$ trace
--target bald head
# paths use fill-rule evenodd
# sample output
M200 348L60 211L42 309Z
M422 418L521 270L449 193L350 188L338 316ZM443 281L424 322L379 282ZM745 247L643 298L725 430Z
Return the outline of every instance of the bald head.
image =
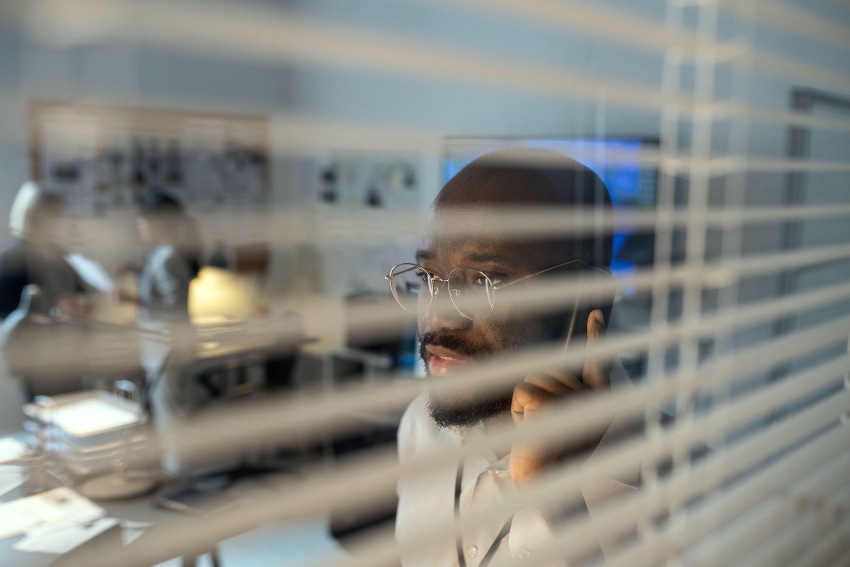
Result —
M487 212L520 212L524 209L542 209L548 207L570 207L593 208L606 215L611 211L611 197L601 179L589 168L559 153L535 148L520 148L489 153L475 160L464 168L443 187L433 204L432 215L436 217L443 211L466 211L476 213L477 220L486 224ZM609 234L603 232L589 237L573 237L566 234L556 239L534 242L514 243L518 246L544 247L550 252L549 256L564 261L579 259L592 266L607 268L611 262L612 240ZM570 222L569 213L565 210L564 226Z

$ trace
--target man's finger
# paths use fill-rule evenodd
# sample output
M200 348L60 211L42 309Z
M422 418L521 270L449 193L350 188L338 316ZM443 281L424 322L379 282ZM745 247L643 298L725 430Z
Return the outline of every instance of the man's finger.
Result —
M590 389L603 389L609 387L609 371L608 364L600 362L596 356L587 358L584 367L582 379L583 383ZM606 330L604 316L600 310L595 310L590 313L587 323L587 346L591 347L597 342L600 337L604 336Z
M511 406L511 411L514 422L518 424L523 422L530 415L551 403L555 396L546 390L536 385L526 382L521 382L514 389Z
M527 375L523 382L532 384L542 389L555 396L559 397L564 396L585 388L578 380L566 374L558 376L551 374L536 373Z

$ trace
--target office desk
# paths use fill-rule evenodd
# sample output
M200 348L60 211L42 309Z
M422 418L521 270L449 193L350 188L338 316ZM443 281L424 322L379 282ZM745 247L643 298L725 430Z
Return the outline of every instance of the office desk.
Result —
M285 565L289 567L312 565L326 561L343 560L350 557L328 533L328 518L310 518L302 520L263 524L235 533L222 534L219 547L221 560L224 567L249 567L253 565ZM144 538L148 536L155 537L154 529L158 528L166 531L176 522L190 521L188 516L168 510L153 507L151 503L156 496L167 493L176 486L173 482L145 497L108 503L99 503L107 512L108 517L154 523L153 527L135 543L154 553L161 552L156 546L150 545ZM60 559L59 555L15 551L11 548L22 536L0 540L0 564L4 567L45 567ZM152 559L155 563L166 562L169 567L177 567L180 563L181 554L162 552ZM4 500L15 498L19 494L6 494ZM62 557L65 561L74 555L73 551ZM123 567L122 561L118 560L111 565ZM201 564L210 564L206 557Z
M200 347L191 363L191 373L259 363L270 355L292 352L309 339L290 340L279 333L263 332L259 327L252 327L248 333L238 330L232 333L226 328L218 329L214 332L200 332L197 343ZM237 559L224 563L239 566L250 565L250 558L256 554L268 557L271 552L279 559L273 563L267 561L263 564L299 565L298 561L288 561L289 551L303 548L305 540L311 542L314 550L321 549L319 558L345 558L344 554L327 533L327 518L319 523L315 520L305 521L310 530L308 537L299 532L297 537L287 539L285 531L282 536L261 536L262 545L252 545ZM122 501L97 503L105 509L108 517L153 523L167 530L170 523L187 518L179 513L152 507L151 503L154 497L174 489L177 485L173 483L162 487L153 495ZM44 566L56 560L58 556L16 551L11 547L24 536L0 540L0 565ZM252 538L254 532L274 534L276 529L273 525L257 531L246 525L239 533L222 534L221 538ZM23 495L20 489L3 496L2 500L7 501ZM305 565L317 563L315 552L312 556L302 553ZM295 519L291 525L300 526L303 520ZM281 343L291 351L280 351ZM159 557L163 561L169 557Z
M176 514L172 511L156 508L151 505L153 498L175 488L175 482L166 482L152 494L132 499L109 502L97 502L106 512L106 516L120 519L157 524L172 520ZM53 554L17 551L13 549L14 544L24 538L24 534L10 538L0 540L0 565L22 567L41 567L49 565L60 556ZM0 500L7 502L25 496L22 486L3 496Z
M294 360L303 345L316 340L304 336L299 325L290 317L283 317L254 319L248 321L189 326L174 334L166 330L158 337L150 337L147 345L143 347L143 356L152 358L144 363L149 373L149 381L157 372L164 373L174 371L187 377L235 371L242 372L237 381L252 382L254 389L276 389L288 386ZM247 370L251 368L258 369L260 375L257 380L250 381ZM190 407L193 400L188 400Z
M185 371L192 374L263 364L267 363L270 356L291 355L297 346L305 342L301 340L284 343L282 347L292 349L281 351L281 338L279 334L272 334L231 332L227 328L215 333L204 333L198 338L196 354ZM151 505L155 498L179 488L180 482L171 480L152 494L142 497L119 501L97 502L105 511L107 517L155 524L151 531L156 531L156 526L164 526L187 519L185 515L169 510L157 508ZM13 550L13 546L26 536L20 536L0 540L0 566L47 566L60 558L56 555ZM23 489L18 488L0 498L4 503L24 496ZM221 538L232 538L260 525L242 526L237 533L222 533ZM167 553L155 558L154 564L181 555L179 551L171 556ZM154 332L146 334L158 344L165 344ZM207 550L189 548L182 552L197 554ZM74 556L75 551L70 551L63 559ZM328 548L333 550L333 545L328 538ZM244 563L233 561L234 566Z

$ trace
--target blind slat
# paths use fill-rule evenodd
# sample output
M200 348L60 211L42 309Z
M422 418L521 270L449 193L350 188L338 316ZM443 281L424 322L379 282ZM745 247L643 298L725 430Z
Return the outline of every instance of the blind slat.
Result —
M835 22L829 21L817 16L806 10L800 9L776 0L758 0L755 4L756 9L752 11L735 9L736 2L732 0L717 0L717 4L722 8L730 10L738 18L753 18L756 22L765 23L796 35L803 36L820 43L828 43L846 49L850 48L850 39L847 28Z
M816 514L821 500L828 500L844 486L846 477L850 469L850 455L839 452L836 457L809 473L799 473L799 480L791 477L787 484L788 489L758 503L748 509L742 507L739 515L719 529L705 536L686 553L686 561L693 567L708 567L712 565L741 564L753 552L754 542L759 542L776 547L787 545L789 541L783 537L771 537L783 533L802 516ZM774 558L788 556L786 551L772 552ZM773 564L778 564L778 560L774 559Z
M689 514L687 527L659 533L644 539L641 543L609 562L610 567L651 565L694 541L708 530L717 528L736 514L727 510L746 510L761 499L784 487L791 480L786 476L777 483L772 483L768 472L762 472L743 484L747 489L732 490L729 494L717 495L706 504L711 513ZM828 448L823 448L818 455L810 457L807 451L805 457L798 456L794 459L784 460L785 467L789 469L798 461L806 467L811 466L813 460L819 462L835 454ZM783 440L777 439L791 428L779 427L765 432L764 438L769 438L777 445L783 444ZM804 419L796 420L796 425L808 426ZM748 448L758 449L754 443L750 443ZM844 444L839 450L846 451L848 446ZM805 447L818 446L810 442ZM845 400L834 405L840 406ZM769 471L773 471L776 467L770 467ZM811 432L815 427L806 432Z
M813 544L798 560L792 563L792 567L821 567L840 557L843 552L847 549L850 536L850 520L843 514L837 513L840 518L834 527L824 536L823 529L818 533L814 533L812 538ZM843 511L850 503L850 491L845 490L834 498L837 509Z
M74 44L94 40L136 38L197 50L224 51L259 60L290 60L374 69L388 72L487 84L563 97L604 98L608 103L651 110L672 110L718 121L733 117L761 121L811 125L815 123L824 128L850 130L850 121L838 118L824 119L772 109L726 102L697 103L693 97L669 93L640 84L600 78L562 69L515 65L439 47L418 45L410 40L384 38L319 24L292 16L284 18L260 12L252 17L219 7L213 10L207 5L197 7L149 2L86 0L84 5L56 0L37 4L29 19L37 34L46 39ZM263 37L262 43L245 39ZM64 37L56 30L67 30Z
M756 545L756 551L741 558L739 564L743 567L771 567L775 565L793 565L795 558L798 562L803 559L799 550L810 550L813 543L822 538L828 539L830 535L830 530L835 528L834 523L825 521L826 511L808 510L801 510L795 521L791 523L784 529L776 532L773 537L767 538L763 545ZM831 504L840 506L849 504L846 491L838 490L830 495ZM827 565L829 561L821 561L818 566Z

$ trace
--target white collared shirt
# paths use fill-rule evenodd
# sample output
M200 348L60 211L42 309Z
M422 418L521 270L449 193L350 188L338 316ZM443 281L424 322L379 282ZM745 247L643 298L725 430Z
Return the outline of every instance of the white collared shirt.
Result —
M186 318L188 302L189 287L193 277L188 262L183 255L170 245L162 245L153 249L148 255L147 262L138 280L138 293L144 307L143 313L150 318Z
M459 498L456 494L459 468L451 465L403 477L397 487L399 499L396 520L396 538L402 546L419 535L423 529L451 525L455 520L456 501L460 518L474 510L491 506L500 499L515 493L517 489L510 476L508 455L489 454L471 456L463 464ZM537 508L524 508L511 515L497 516L470 533L464 532L459 542L448 539L414 551L403 552L402 563L404 567L477 567L504 556L523 557L531 554L535 546L551 538L551 518ZM461 431L441 428L431 419L427 409L427 393L423 393L409 405L401 421L398 434L399 457L402 465L428 452L457 448L466 440L485 434L485 425ZM625 375L621 367L612 373L612 382L621 382ZM584 492L589 505L599 503L595 496ZM568 510L570 517L587 512L583 505L580 510ZM634 488L617 481L611 481L612 486ZM551 565L566 565L563 561ZM623 372L616 380L613 375Z

